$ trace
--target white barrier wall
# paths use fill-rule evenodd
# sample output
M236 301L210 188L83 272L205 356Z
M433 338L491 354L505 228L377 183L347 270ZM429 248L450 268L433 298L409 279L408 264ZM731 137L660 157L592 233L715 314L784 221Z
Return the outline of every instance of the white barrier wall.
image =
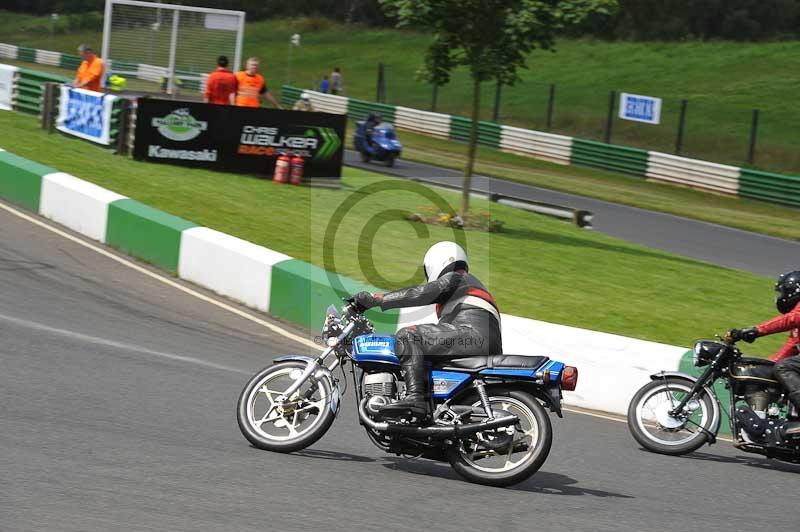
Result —
M53 66L59 66L61 57L61 53L57 52L50 51L38 49L36 51L36 63L41 64L45 64Z
M574 392L564 392L564 404L626 415L630 400L639 388L650 381L650 375L663 370L677 370L686 348L545 322L506 314L502 314L503 353L536 356L546 356L577 368L579 373L578 386ZM432 306L401 309L398 329L413 324L436 323L435 310Z
M399 106L395 108L395 119L394 124L397 128L421 133L440 138L449 138L451 122L451 116L443 114L430 112Z
M566 165L570 164L572 149L572 137L558 135L508 126L502 126L500 145L502 151L525 155L552 162Z
M105 243L108 210L109 203L126 197L65 173L54 173L46 175L42 178L42 187L40 201L40 214L90 238Z
M0 43L0 57L4 58L13 59L18 59L18 46L2 43Z
M738 194L740 169L736 167L670 155L651 151L649 155L646 176L651 180L680 184L711 191L732 194Z
M605 333L550 323L504 314L502 318L502 324L504 352L511 354L544 355L578 368L579 375L577 389L573 392L564 392L565 404L625 415L631 398L640 387L650 381L649 376L663 370L677 370L687 348L673 346Z
M308 95L315 111L332 113L335 114L347 114L348 102L348 98L336 95L331 95L309 90L305 90L302 92Z
M264 311L268 311L271 287L272 265L292 258L286 255L249 242L205 227L196 227L184 231L182 235L179 260L179 276L210 289L219 294L239 301L251 307Z
M139 79L143 79L160 83L168 74L168 69L166 68L153 65L143 64L139 64L137 70L137 76Z

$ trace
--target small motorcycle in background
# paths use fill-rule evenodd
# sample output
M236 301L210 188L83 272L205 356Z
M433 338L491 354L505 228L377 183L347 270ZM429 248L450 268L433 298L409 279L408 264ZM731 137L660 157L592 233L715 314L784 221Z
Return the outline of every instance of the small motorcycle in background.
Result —
M269 366L255 374L245 386L238 400L237 419L242 434L255 448L286 453L306 448L321 438L331 426L337 415L342 394L340 383L347 383L345 368L349 364L359 421L371 442L387 453L448 462L459 475L471 482L495 486L507 486L526 480L543 465L551 449L552 427L545 407L561 417L561 390L575 390L578 376L577 369L543 356L490 355L435 361L431 374L432 385L431 416L424 419L404 418L383 419L380 407L399 400L402 392L399 361L394 352L394 336L376 335L370 321L351 302L340 314L333 305L328 309L322 337L328 347L317 357L291 355L278 358ZM333 374L337 368L341 369L342 382Z
M707 443L715 443L721 420L721 405L712 388L717 379L724 379L731 396L730 404L725 406L728 410L734 447L743 451L793 463L800 463L800 436L784 434L786 429L800 422L797 411L788 400L785 392L773 375L773 362L762 359L744 357L731 338L726 336L718 341L698 341L693 349L694 366L707 368L698 378L679 372L662 372L651 376L652 381L640 389L631 400L628 411L628 426L633 437L647 450L661 454L680 455L691 453Z
M372 160L385 163L387 167L392 167L395 161L400 155L402 151L402 144L397 140L394 125L384 122L380 122L372 128L371 134L368 134L368 121L358 121L356 129L353 139L354 147L360 154L363 162L368 162Z

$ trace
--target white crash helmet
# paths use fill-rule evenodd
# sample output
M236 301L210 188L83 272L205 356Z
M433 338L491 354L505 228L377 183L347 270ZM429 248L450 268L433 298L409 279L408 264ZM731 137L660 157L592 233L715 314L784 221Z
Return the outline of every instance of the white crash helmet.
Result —
M459 269L468 270L468 261L466 253L461 246L454 242L448 241L444 241L434 244L426 253L423 260L423 266L427 281L432 281L436 280L446 273Z

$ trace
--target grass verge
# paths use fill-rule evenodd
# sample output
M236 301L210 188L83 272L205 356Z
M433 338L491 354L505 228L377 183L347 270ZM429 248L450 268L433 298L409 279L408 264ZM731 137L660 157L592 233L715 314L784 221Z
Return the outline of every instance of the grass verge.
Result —
M475 171L481 174L555 190L572 193L646 209L658 211L794 240L800 240L800 210L748 199L711 193L673 185L652 182L639 178L574 166L563 166L527 157L504 153L490 148L479 147ZM457 142L433 138L403 131L398 133L404 148L404 157L411 160L459 170L464 168L466 145Z
M698 336L708 336L727 327L748 325L775 313L771 303L771 279L711 265L629 243L526 212L478 200L473 205L506 223L506 233L455 233L450 229L407 222L403 215L429 204L430 188L403 180L389 179L371 173L347 168L341 190L326 190L274 185L256 177L144 163L117 156L83 141L41 131L33 118L15 113L0 113L0 147L75 175L168 212L387 289L422 281L420 258L432 241L464 237L472 259L473 271L489 285L504 312L555 322L685 346ZM775 349L781 339L769 338L757 342L752 354L766 354ZM438 199L458 206L458 194L436 190ZM327 261L322 251L326 249L332 252ZM335 226L334 237L325 234Z
M504 153L491 148L479 147L476 172L494 177L577 194L646 209L658 211L794 240L800 240L800 210L748 199L715 194L672 185L651 182L619 174L574 166L563 166L527 157ZM459 142L439 139L404 131L399 134L404 146L404 158L459 170L463 169L466 146ZM70 71L56 67L13 61L4 62L62 75L71 75ZM158 91L157 84L131 79L128 89Z

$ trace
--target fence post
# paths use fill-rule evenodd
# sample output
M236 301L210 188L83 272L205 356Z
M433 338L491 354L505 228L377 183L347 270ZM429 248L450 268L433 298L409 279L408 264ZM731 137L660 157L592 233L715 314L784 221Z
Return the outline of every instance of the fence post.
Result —
M378 67L378 72L376 88L376 102L384 103L385 95L385 81L384 64L379 62Z
M555 94L555 84L550 84L546 116L546 130L549 131L552 129L552 122L553 110Z
M56 102L58 98L59 84L52 82L47 82L43 84L41 108L41 128L52 134L54 127L54 116L57 111L56 106Z
M609 101L608 112L605 131L605 144L611 144L612 132L613 118L616 96L616 91L612 90L609 94Z
M438 95L438 89L439 85L435 83L433 84L432 97L431 111L434 112L436 111Z
M687 106L687 100L682 98L681 104L677 134L675 150L675 155L680 155L682 147L684 134L686 112Z
M747 160L750 165L754 164L756 146L756 142L759 119L759 112L758 108L753 110L751 126L749 147Z
M115 153L121 155L126 155L129 151L129 142L131 118L131 101L123 97L120 101L120 108L118 128L118 133Z
M493 115L492 122L498 122L501 97L502 84L498 79L496 86L495 98L494 103Z

